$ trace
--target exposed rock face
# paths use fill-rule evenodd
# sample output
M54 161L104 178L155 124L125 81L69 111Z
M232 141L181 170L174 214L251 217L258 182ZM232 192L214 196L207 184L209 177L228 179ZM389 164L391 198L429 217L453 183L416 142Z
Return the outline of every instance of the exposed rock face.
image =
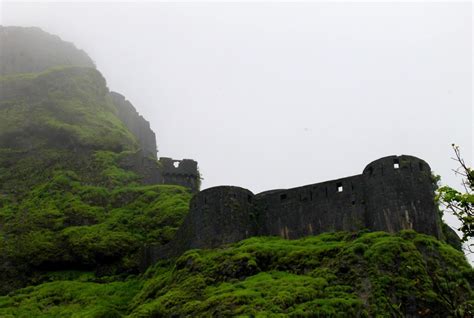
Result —
M56 66L78 66L95 68L93 61L84 51L78 49L71 43L63 41L57 36L48 33L36 27L17 27L13 26L9 27L0 26L0 76L19 73L30 73L41 72Z
M144 155L143 151L141 151L134 153L127 156L122 159L119 164L123 169L132 171L141 176L141 183L146 184L164 184L163 175L161 166L157 160L145 155Z
M149 122L142 117L136 110L134 106L121 94L114 92L110 92L110 95L117 108L117 115L125 125L132 133L136 137L145 156L150 156L156 159L157 155L156 137L154 132L151 130Z
M429 164L416 157L402 155L385 157L370 163L360 175L284 190L269 191L255 195L248 190L236 187L224 186L207 189L195 195L190 204L190 212L173 240L167 247L147 250L148 263L162 257L176 256L190 248L211 248L245 239L254 236L280 236L289 240L331 231L357 231L363 229L378 231L397 232L406 228L441 238L440 219L434 201L434 192Z

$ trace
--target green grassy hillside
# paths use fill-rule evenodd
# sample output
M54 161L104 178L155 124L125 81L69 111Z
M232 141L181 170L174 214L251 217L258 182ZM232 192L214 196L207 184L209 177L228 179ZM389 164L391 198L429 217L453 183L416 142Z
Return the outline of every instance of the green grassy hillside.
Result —
M36 184L52 177L52 172L58 169L74 170L84 178L89 178L91 183L97 183L97 168L92 166L96 162L92 159L96 150L119 152L126 151L137 151L137 141L116 115L117 111L110 98L105 80L99 72L90 68L67 67L52 69L42 73L13 75L0 78L0 193L22 194Z
M4 196L0 204L0 281L0 294L28 284L49 280L52 270L91 270L102 276L137 272L141 259L141 250L145 243L165 243L169 241L188 210L188 202L191 196L188 190L177 186L154 185L144 186L134 181L135 175L116 166L113 159L120 156L114 153L101 151L96 153L92 163L98 166L98 180L102 179L103 185L94 185L84 181L77 172L65 170L56 170L53 177L42 183L37 184L19 198L13 199L9 196Z
M42 73L13 75L0 78L0 279L0 293L5 293L20 287L52 279L50 271L59 270L81 270L94 271L98 276L136 273L141 259L141 251L145 243L159 244L168 242L181 222L188 208L190 194L185 188L169 186L146 186L140 183L140 177L134 173L121 168L118 161L138 150L137 140L117 117L117 109L111 100L105 80L99 72L91 68L65 67L51 69Z
M292 241L279 238L252 238L222 249L210 250L190 250L174 262L157 264L142 276L130 276L122 279L98 278L91 273L77 272L75 280L72 273L61 273L69 278L22 289L0 298L0 316L5 317L207 317L215 316L272 317L400 317L408 313L430 317L468 317L473 311L473 288L474 271L464 258L463 254L448 245L428 236L408 231L393 235L381 232L369 233L332 233Z
M272 237L253 238L214 250L190 250L180 257L158 263L142 273L143 248L147 244L160 245L169 242L187 214L191 193L183 187L141 184L142 177L120 166L120 161L139 150L138 141L119 118L102 75L95 68L57 67L40 73L11 75L0 78L0 317L273 317L400 317L408 314L423 317L470 317L474 315L474 271L460 251L435 238L409 231L393 234L381 233L328 233L293 241Z

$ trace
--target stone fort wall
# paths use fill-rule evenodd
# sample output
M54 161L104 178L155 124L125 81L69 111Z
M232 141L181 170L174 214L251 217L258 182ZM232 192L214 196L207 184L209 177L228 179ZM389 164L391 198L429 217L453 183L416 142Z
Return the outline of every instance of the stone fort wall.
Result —
M142 150L128 155L120 160L119 164L122 168L133 171L141 177L141 182L145 184L158 184L179 185L189 188L192 193L195 193L199 191L200 181L201 180L197 162L193 160L189 159L178 160L165 157L161 157L157 160L149 156Z
M180 255L185 250L193 248L211 248L245 239L252 236L278 236L288 239L294 239L330 231L357 231L363 229L392 232L409 229L441 238L440 220L434 200L434 192L430 167L424 160L411 156L403 155L385 157L372 162L365 167L362 174L290 189L268 191L255 195L247 189L230 186L223 186L207 189L196 194L190 202L190 211L174 238L167 246L147 249L147 262L151 263L160 258Z
M170 184L181 185L186 187L190 189L194 193L199 191L200 183L200 176L198 168L196 161L189 159L178 160L166 157L160 157L159 162L161 166L162 176L164 184Z

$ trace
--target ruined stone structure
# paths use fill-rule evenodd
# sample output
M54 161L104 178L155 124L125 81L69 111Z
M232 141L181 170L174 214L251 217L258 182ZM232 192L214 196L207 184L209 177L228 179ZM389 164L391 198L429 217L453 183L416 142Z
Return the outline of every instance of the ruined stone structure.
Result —
M372 162L364 169L362 174L330 181L289 189L268 191L255 195L247 189L230 186L221 186L207 189L195 195L191 201L189 214L175 236L174 240L164 247L150 248L146 251L146 262L149 264L160 258L176 256L189 249L196 248L211 248L245 239L252 236L278 236L288 239L294 239L330 231L357 231L363 229L378 231L396 232L405 229L410 229L440 238L441 234L440 220L434 200L434 191L429 164L420 159L412 156L401 155L385 157Z
M189 159L177 160L170 158L162 157L158 160L161 166L163 182L165 184L170 184L181 185L190 188L193 193L199 191L200 185L200 175L198 169L197 162L193 160Z
M110 96L117 109L117 115L128 129L136 138L140 146L140 151L134 154L129 155L121 160L121 166L126 169L130 169L142 177L142 182L146 184L164 184L179 185L187 187L193 192L199 191L200 181L200 176L198 170L197 162L190 159L177 160L166 157L162 157L157 161L157 154L156 137L149 124L136 110L134 106L121 94L114 92L110 92Z
M163 157L157 160L149 156L144 155L142 151L133 153L121 159L119 163L121 167L127 170L131 170L141 177L141 182L145 184L160 184L179 185L189 188L194 193L199 192L200 182L200 176L197 163L196 161L189 159L177 160L165 157Z

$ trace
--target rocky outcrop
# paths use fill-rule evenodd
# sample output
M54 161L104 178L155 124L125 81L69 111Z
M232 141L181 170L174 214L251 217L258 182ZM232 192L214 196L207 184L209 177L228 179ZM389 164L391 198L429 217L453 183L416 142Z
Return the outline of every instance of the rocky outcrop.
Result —
M157 160L144 155L143 151L138 151L138 152L130 154L122 158L119 163L120 167L126 170L132 171L137 174L141 178L140 182L144 184L164 184L163 175L161 166Z
M21 73L32 73L41 72L56 66L75 66L95 68L94 61L82 50L77 49L72 43L66 42L57 36L45 32L39 28L35 27L0 26L0 76Z
M150 156L155 159L157 158L156 134L150 129L150 123L146 120L138 113L133 105L122 95L116 92L110 92L111 98L117 109L117 115L125 125L137 139L141 148L143 155Z

